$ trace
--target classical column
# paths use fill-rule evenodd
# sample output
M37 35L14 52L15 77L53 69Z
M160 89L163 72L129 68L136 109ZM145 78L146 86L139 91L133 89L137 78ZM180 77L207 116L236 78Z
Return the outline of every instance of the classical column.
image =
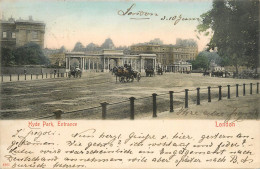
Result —
M90 59L88 59L88 69L90 72Z
M68 68L70 71L70 57L68 57Z
M105 71L105 58L104 56L103 63L103 71Z
M155 71L157 71L157 67L156 58L154 59L155 63Z
M108 68L107 69L109 73L109 66L110 62L108 57Z
M137 60L135 58L134 62L135 66L135 71L137 68Z
M130 60L131 64L130 62L132 68L132 57Z
M94 66L95 62L93 60L93 70L96 68Z

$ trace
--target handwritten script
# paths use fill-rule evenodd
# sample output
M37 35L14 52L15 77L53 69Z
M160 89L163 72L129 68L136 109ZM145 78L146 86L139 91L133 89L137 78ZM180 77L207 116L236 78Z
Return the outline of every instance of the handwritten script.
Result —
M259 152L255 147L259 146L259 133L258 135L259 123L256 121L248 122L246 121L241 123L242 128L237 127L234 129L219 129L214 127L210 127L211 121L201 121L197 122L181 121L151 121L126 121L122 122L114 121L77 121L77 126L56 127L41 127L42 122L37 120L38 127L28 127L28 121L21 121L17 124L12 126L11 121L1 121L1 162L2 168L103 168L112 167L129 168L140 167L144 168L173 167L203 167L207 166L218 167L232 166L233 167L255 167L258 162ZM52 121L55 126L56 121Z

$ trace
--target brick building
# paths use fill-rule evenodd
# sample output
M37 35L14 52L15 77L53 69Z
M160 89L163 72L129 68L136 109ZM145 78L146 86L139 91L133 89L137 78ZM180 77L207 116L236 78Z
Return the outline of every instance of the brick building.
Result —
M2 47L9 47L13 48L25 45L26 44L32 42L38 44L41 48L42 46L43 49L44 45L45 23L38 21L34 21L30 15L29 20L25 20L21 19L16 20L13 18L9 18L8 20L2 19L0 22L1 26L0 27L1 36L0 43Z

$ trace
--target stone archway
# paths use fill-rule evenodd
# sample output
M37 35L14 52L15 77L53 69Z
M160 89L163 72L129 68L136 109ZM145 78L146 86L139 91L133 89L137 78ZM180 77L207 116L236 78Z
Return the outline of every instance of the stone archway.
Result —
M70 60L70 67L73 68L78 68L76 67L80 68L80 62L78 58L74 58Z

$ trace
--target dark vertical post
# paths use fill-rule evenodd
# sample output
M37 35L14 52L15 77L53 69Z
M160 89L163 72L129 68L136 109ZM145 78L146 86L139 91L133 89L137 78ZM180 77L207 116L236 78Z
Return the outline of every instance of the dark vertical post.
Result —
M227 98L230 99L230 85L227 85L228 89L228 94Z
M64 112L62 110L58 109L53 112L55 115L55 119L61 119L61 114Z
M250 93L252 96L252 85L254 84L250 83Z
M243 96L245 96L245 86L246 84L244 82L243 87Z
M3 82L3 74L1 77L1 81Z
M170 97L170 112L174 112L173 105L173 94L174 92L173 91L169 91Z
M108 104L107 102L102 102L104 103L100 103L102 107L102 118L103 120L106 119L106 112L107 108L106 108Z
M208 102L211 102L211 87L209 85L208 90Z
M257 82L257 88L256 93L259 94L259 82Z
M31 75L31 81L32 79L32 73Z
M239 97L239 93L238 90L239 84L236 84L236 97Z
M66 78L67 76L67 71L66 73Z
M26 79L26 73L25 75L25 81Z
M155 93L152 94L153 100L153 117L157 117L157 107L156 98L157 94Z
M185 108L188 108L188 93L189 89L185 89Z
M197 88L197 105L200 105L200 88Z
M222 86L218 86L219 88L219 100L223 99L222 98L222 94L221 90Z
M46 74L46 79L47 77L47 72Z
M60 73L59 74L58 72L57 77L59 77Z
M117 82L117 75L116 77L116 84Z
M10 81L12 81L12 78L10 73Z
M19 80L19 73L18 75L18 82Z
M129 98L130 102L130 119L133 120L134 120L134 102L135 98L133 97L131 97Z
M43 78L43 72L42 74L42 80Z

